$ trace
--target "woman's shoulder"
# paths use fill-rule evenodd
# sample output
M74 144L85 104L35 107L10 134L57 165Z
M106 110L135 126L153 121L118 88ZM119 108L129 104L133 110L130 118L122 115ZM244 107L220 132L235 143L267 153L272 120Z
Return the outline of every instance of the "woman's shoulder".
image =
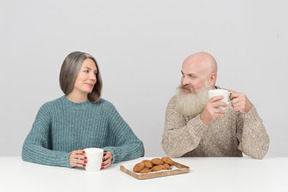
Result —
M108 115L106 116L112 117L116 115L116 116L120 114L119 113L118 111L112 102L109 101L105 99L102 98L100 99L95 103L94 102L95 108L95 109L100 110L104 115L104 116Z
M100 106L106 108L115 108L113 104L109 101L105 99L101 98L97 101L98 102L92 103L96 106Z
M64 97L66 96L62 96L62 97L60 97L56 99L48 101L43 104L42 105L40 108L41 110L41 108L45 109L49 109L53 108L58 105L62 103L63 98Z
M37 116L38 118L46 116L44 117L47 117L55 111L55 109L56 109L58 108L54 106L56 106L55 103L59 103L60 98L56 99L48 101L41 105L38 111Z
M67 98L65 96L61 96L63 97L60 97L56 99L45 102L41 107L42 108L52 108L56 107L60 105L65 105L66 102L67 104ZM114 108L114 105L112 103L105 99L101 98L96 102L90 104L93 104L91 105L97 107Z
M113 103L105 99L102 98L100 99L95 103L94 103L96 108L97 105L98 110L100 110L105 114L109 114L109 115L113 114L117 114L118 112L116 108Z

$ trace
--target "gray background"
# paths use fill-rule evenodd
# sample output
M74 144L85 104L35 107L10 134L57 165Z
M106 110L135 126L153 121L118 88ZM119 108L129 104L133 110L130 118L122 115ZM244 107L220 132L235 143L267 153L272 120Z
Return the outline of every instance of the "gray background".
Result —
M1 104L0 141L1 156L19 156L25 138L30 130L36 114L40 106L47 101L55 99L63 95L59 87L58 76L63 59L71 52L77 50L88 52L97 58L104 81L103 98L112 102L137 135L145 144L146 156L161 156L165 155L161 147L161 141L166 107L169 100L175 93L181 77L180 71L183 60L192 53L206 51L212 54L218 62L219 69L217 85L240 92L244 92L256 107L263 120L271 141L268 156L288 156L287 122L287 63L288 59L287 48L288 43L287 36L288 32L287 21L288 15L287 8L288 2L284 0L243 0L239 1L225 0L212 1L204 0L189 0L185 1L157 0L134 1L136 0L92 1L84 0L80 1L66 0L49 1L29 0L21 1L1 0L0 7L0 52L1 70L0 81L1 89L0 100Z

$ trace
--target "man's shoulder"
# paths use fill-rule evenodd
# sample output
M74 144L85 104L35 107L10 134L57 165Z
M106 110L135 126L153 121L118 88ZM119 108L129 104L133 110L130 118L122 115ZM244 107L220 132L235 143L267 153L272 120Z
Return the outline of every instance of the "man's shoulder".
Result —
M217 85L215 85L216 90L217 89L220 89L229 90L229 89L221 87Z
M168 103L168 106L174 106L176 101L176 95L173 95L170 99Z

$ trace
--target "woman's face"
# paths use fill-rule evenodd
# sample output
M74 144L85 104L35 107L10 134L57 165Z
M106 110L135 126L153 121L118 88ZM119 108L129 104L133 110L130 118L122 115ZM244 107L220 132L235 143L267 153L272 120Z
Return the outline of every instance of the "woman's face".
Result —
M95 62L92 59L88 58L86 59L85 59L82 65L75 82L73 92L81 95L85 94L87 95L92 92L93 88L97 81L96 74L97 74L97 70Z

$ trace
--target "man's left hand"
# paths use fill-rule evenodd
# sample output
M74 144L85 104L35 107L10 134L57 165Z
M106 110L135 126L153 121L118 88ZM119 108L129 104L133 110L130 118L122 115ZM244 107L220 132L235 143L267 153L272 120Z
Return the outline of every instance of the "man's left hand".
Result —
M243 114L244 114L248 113L251 109L253 105L248 99L244 93L239 93L232 90L229 90L231 93L230 97L231 103L233 107L235 112L239 111L240 112Z

